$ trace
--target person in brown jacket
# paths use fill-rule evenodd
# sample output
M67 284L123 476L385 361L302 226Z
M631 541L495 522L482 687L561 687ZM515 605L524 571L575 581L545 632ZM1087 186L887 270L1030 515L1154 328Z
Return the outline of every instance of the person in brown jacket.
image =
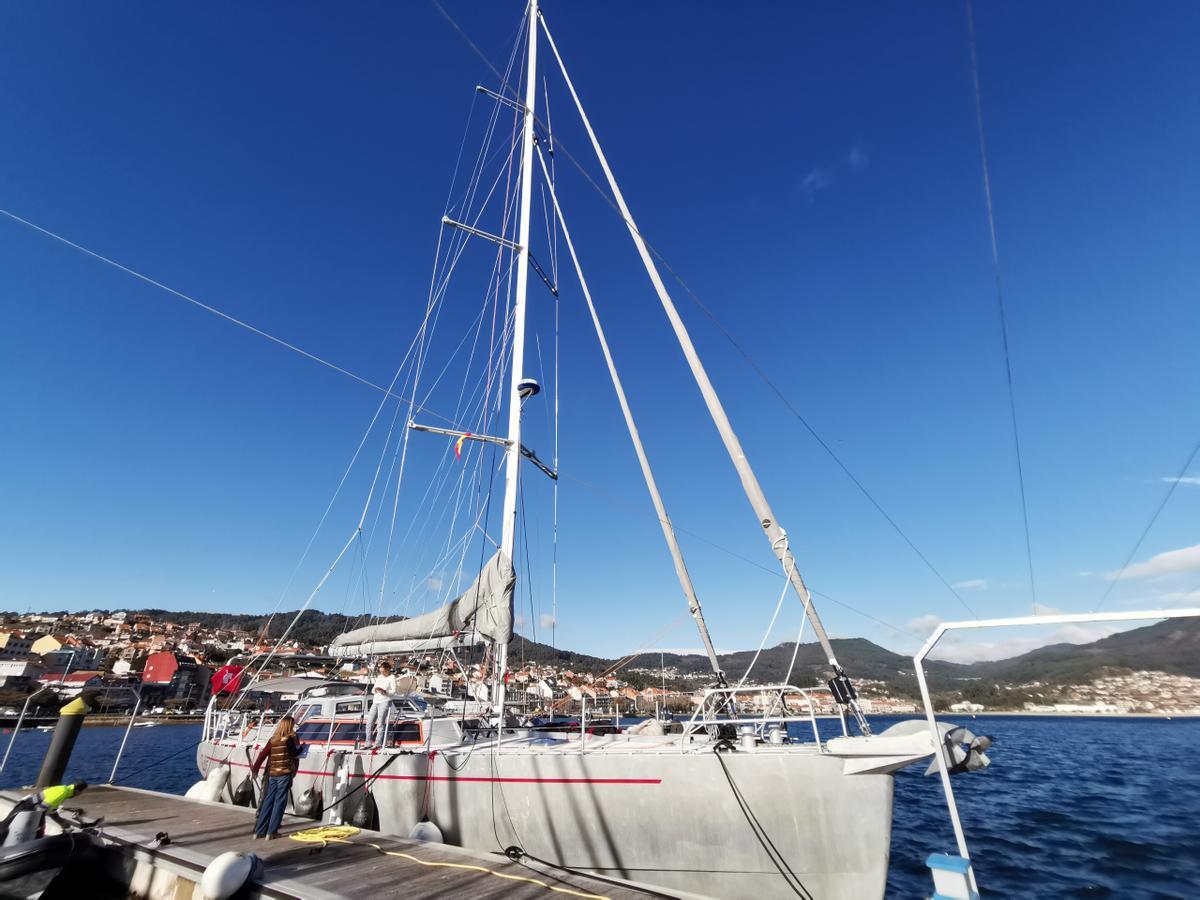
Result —
M281 719L268 742L264 745L252 767L252 773L255 777L262 766L266 762L268 780L261 801L256 822L254 838L276 839L284 813L292 782L296 773L302 748L296 737L294 718L289 715Z

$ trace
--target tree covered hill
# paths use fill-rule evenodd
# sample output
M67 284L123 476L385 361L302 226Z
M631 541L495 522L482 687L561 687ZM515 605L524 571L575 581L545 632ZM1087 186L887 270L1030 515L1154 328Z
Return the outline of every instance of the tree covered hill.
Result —
M1059 685L1085 682L1109 669L1152 670L1200 678L1200 621L1192 619L1171 620L1116 634L1089 644L1060 644L1043 647L1009 659L962 664L933 660L925 665L933 690L950 690L969 682L1021 684L1037 681ZM892 652L866 639L836 639L832 642L839 660L853 678L882 681L897 694L915 696L916 686L911 657ZM144 609L130 612L146 615L158 621L197 623L208 629L235 629L256 634L266 627L268 637L279 638L296 616L296 610L269 615ZM513 663L536 662L595 674L609 670L619 661L554 647L518 635L509 649ZM302 615L289 635L300 641L324 646L345 631L367 624L367 618L310 610ZM634 669L658 671L661 665L681 676L705 674L709 669L708 659L702 655L648 652L635 657L620 668L623 679ZM803 686L826 681L830 668L818 643L801 644L792 669L791 683ZM787 642L762 650L751 677L758 683L781 682L791 666L795 643ZM751 649L720 655L719 662L730 679L740 679L755 654ZM633 681L657 682L647 673Z
M1120 633L1083 645L1059 644L1043 647L1010 659L978 663L965 667L974 676L1019 683L1038 681L1054 683L1077 683L1088 679L1104 669L1125 669L1158 671L1200 678L1200 619L1175 619Z

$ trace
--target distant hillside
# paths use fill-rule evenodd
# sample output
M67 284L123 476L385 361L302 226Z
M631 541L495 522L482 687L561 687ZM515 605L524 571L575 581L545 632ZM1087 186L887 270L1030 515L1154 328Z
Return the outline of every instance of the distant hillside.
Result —
M1059 685L1088 682L1106 669L1145 669L1200 678L1200 620L1179 619L1139 628L1083 645L1061 644L1044 647L1010 659L964 664L930 660L926 665L933 690L955 690L967 685L1040 682ZM896 694L915 697L916 687L911 658L888 650L866 639L839 639L832 642L839 660L853 678L882 681ZM130 612L185 624L195 622L211 629L235 629L256 633L270 621L269 635L277 639L297 615L295 609L274 616L147 609ZM510 657L515 663L532 662L597 673L610 669L618 661L549 646L518 635L511 646ZM299 641L325 646L343 632L367 623L366 618L307 610L290 633ZM621 668L622 677L635 682L657 680L648 676L630 676L631 669L659 670L660 664L682 675L702 674L710 670L706 656L649 652L636 657ZM800 645L791 677L792 683L802 686L823 682L829 677L829 666L818 643ZM781 681L786 675L795 645L791 641L762 650L752 678L760 683ZM722 654L718 660L730 679L742 677L755 652L748 650Z
M1179 619L1165 621L1118 634L1084 645L1060 644L1044 647L1011 659L973 664L963 668L972 675L1020 683L1034 681L1057 683L1078 683L1087 680L1105 668L1163 671L1167 673L1200 677L1200 619Z
M1085 645L1061 644L1044 647L1010 659L963 664L932 660L925 665L933 691L947 691L981 683L1023 684L1038 681L1054 685L1085 683L1111 669L1151 670L1200 678L1200 619L1167 621L1121 633ZM917 696L917 687L911 657L892 652L865 639L834 639L832 643L839 661L854 678L883 681L896 695ZM801 644L792 672L791 683L803 686L825 681L829 676L829 666L818 643ZM662 665L683 674L700 674L710 670L707 658L700 655L661 654L649 653L637 657L621 670L642 668L656 670ZM787 673L795 645L790 641L762 651L752 677L760 683L782 681ZM719 663L730 678L740 678L753 658L753 650L719 655Z
M855 677L891 682L904 677L913 678L911 659L895 653L864 639L834 639L832 643L840 663ZM822 648L817 643L803 643L797 652L792 677L792 683L807 685L825 681L829 676L830 669ZM755 665L753 679L761 682L780 682L786 677L795 647L795 642L786 642L773 647L764 648ZM682 674L707 672L711 668L706 656L692 655L664 654L661 662L668 668L674 667ZM753 649L718 655L718 661L729 678L741 678L754 656ZM635 658L626 668L659 669L660 653L647 653Z

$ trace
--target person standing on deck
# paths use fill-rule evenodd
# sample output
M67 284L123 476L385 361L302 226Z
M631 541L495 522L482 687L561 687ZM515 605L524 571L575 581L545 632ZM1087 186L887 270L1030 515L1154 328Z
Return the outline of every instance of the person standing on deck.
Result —
M391 700L397 689L396 679L391 671L391 663L384 661L379 668L379 674L374 680L371 693L372 703L367 717L365 749L382 749L386 739L386 733L391 707Z
M270 739L263 747L252 766L252 775L256 776L263 763L267 763L267 783L263 792L256 822L254 839L262 838L273 839L277 837L284 813L292 782L297 770L302 747L296 736L294 718L289 715L281 719Z

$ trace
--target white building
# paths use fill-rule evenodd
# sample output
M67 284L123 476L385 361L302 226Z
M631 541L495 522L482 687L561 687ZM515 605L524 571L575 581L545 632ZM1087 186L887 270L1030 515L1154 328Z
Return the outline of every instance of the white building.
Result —
M980 704L972 703L967 701L963 701L953 704L951 704L949 708L951 712L962 712L971 713L983 711L986 708Z
M1055 712L1077 714L1108 714L1122 712L1115 704L1098 702L1091 704L1056 703L1053 707Z
M28 687L44 674L44 668L38 660L10 660L0 659L0 686L7 688L13 688Z

